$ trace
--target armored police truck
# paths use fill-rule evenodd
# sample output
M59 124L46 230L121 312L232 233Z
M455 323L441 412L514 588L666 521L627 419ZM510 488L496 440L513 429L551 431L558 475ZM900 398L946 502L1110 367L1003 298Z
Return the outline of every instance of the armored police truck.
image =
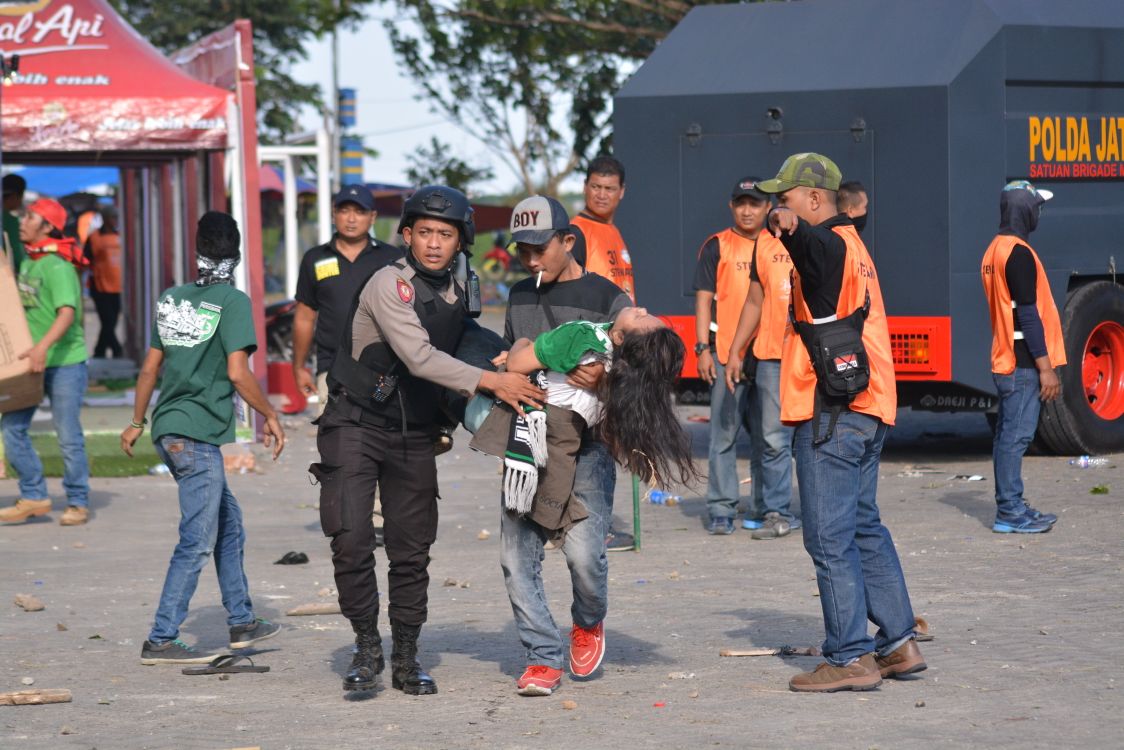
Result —
M918 410L988 412L997 404L990 372L990 326L980 275L980 259L998 229L1000 188L1011 179L1027 179L1054 192L1030 240L1043 263L1062 318L1069 364L1062 372L1063 397L1042 410L1038 439L1062 454L1124 450L1124 278L1117 278L1116 254L1124 261L1124 5L1118 0L804 0L798 2L713 5L693 9L617 94L614 117L616 155L626 164L628 193L617 218L634 260L638 300L669 318L689 345L694 341L692 280L698 249L710 234L729 225L729 186L746 174L772 177L788 154L815 150L835 160L847 180L861 180L869 191L871 208L864 236L877 265L888 315L901 404ZM683 374L694 376L693 358Z

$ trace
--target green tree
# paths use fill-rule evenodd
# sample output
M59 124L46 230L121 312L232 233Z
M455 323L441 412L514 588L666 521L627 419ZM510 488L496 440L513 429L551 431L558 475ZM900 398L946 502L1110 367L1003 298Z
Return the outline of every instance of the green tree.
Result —
M438 184L449 185L470 194L472 183L490 180L495 176L493 170L486 166L479 167L473 166L451 153L451 147L433 136L428 145L419 146L411 155L410 161L412 165L406 172L407 179L415 186Z
M610 118L612 97L626 77L691 8L703 2L683 0L392 0L413 24L397 19L386 23L396 55L422 89L425 102L479 140L517 175L525 192L556 192L561 181L595 154L611 150ZM562 136L566 125L573 135L569 140Z
M324 106L318 85L298 83L289 73L292 61L307 59L306 44L338 27L352 27L362 20L364 11L373 0L216 0L109 0L115 8L143 36L165 53L173 52L241 18L249 19L253 23L255 71L259 125L266 135L276 138L294 131L297 121L296 116L303 105Z

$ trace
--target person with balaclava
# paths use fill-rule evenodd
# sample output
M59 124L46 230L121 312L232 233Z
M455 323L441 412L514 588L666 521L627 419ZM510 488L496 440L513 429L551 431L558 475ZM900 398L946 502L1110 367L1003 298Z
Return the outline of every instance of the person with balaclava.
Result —
M1055 369L1066 364L1065 346L1059 316L1042 263L1027 239L1036 228L1043 204L1054 196L1050 191L1039 189L1023 179L1007 183L1000 194L1000 228L981 261L981 277L989 309L992 332L991 365L999 401L993 448L997 512L992 531L999 533L1047 533L1058 519L1053 513L1042 513L1025 502L1021 472L1022 460L1034 436L1042 403L1058 398L1061 386Z
M323 533L330 538L340 608L356 635L354 657L343 681L343 690L373 690L385 664L378 627L379 594L374 567L375 533L371 517L376 487L382 500L390 621L393 641L391 686L413 696L436 694L438 685L417 661L419 633L427 618L430 548L437 538L438 492L434 437L447 419L440 409L442 387L464 397L483 389L520 411L523 403L539 407L545 394L521 374L492 372L465 363L453 357L464 332L467 313L465 290L452 273L458 254L470 248L473 235L472 210L464 193L445 186L426 186L415 192L404 204L399 230L407 248L405 257L376 271L362 288L346 321L340 347L328 372L329 403L317 421L320 461L308 469L320 484L320 517Z
M277 416L249 368L249 356L257 349L250 298L232 286L232 274L240 260L240 233L233 217L211 210L199 219L196 236L197 281L166 290L159 295L149 348L137 381L133 420L121 435L121 447L128 456L148 423L145 415L163 365L159 397L153 413L151 434L157 453L177 482L180 508L179 540L172 555L150 633L141 648L142 665L209 662L215 655L199 653L178 638L203 566L213 556L227 622L231 649L246 648L278 633L280 626L255 616L242 563L246 538L240 506L226 482L221 445L234 442L236 421L232 398L235 392L264 418L264 442L276 459L283 449L285 437Z
M88 265L80 247L61 233L66 222L66 209L54 200L41 198L29 206L20 224L20 237L26 254L19 267L19 294L34 346L17 356L30 362L30 373L42 375L45 394L50 402L51 414L63 460L63 485L67 498L67 507L60 519L61 526L83 525L88 521L89 469L79 411L88 385L87 354L82 319L82 295L79 270ZM12 524L47 514L52 510L42 463L30 439L29 428L38 405L6 413L0 419L6 457L18 474L20 497L14 505L0 510L0 522Z

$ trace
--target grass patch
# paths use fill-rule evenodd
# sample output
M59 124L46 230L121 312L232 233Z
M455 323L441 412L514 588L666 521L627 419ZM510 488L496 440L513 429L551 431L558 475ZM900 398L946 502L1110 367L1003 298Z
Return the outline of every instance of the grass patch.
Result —
M119 433L85 433L87 455L92 477L120 477L144 475L155 464L161 462L146 431L134 447L134 457L130 458L121 451ZM63 477L63 465L61 453L56 436L53 432L31 433L32 443L42 461L45 475L49 477ZM6 460L8 476L16 476L16 472Z

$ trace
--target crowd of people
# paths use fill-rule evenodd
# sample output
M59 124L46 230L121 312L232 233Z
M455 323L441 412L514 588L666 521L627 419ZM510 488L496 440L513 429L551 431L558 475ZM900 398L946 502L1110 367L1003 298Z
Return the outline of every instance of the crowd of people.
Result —
M625 192L625 167L613 157L598 157L587 166L584 209L573 219L554 196L530 196L513 208L509 234L528 277L511 288L502 337L478 325L467 255L476 234L472 208L463 192L448 186L423 186L406 201L398 228L402 249L373 240L374 203L365 187L345 187L333 200L334 236L306 253L298 276L293 373L302 390L322 396L316 420L319 458L308 470L319 484L321 528L330 545L340 608L355 633L354 657L341 683L344 690L370 690L384 668L374 550L382 545L388 563L391 685L412 696L438 693L437 682L419 663L419 639L428 614L429 553L438 531L437 457L462 422L473 434L472 447L502 459L500 560L526 667L515 683L519 695L551 695L566 676L590 677L606 655L609 550L632 542L611 529L617 466L653 484L693 483L699 477L672 402L687 346L664 322L639 305L629 250L612 220ZM877 271L862 237L868 194L824 155L804 153L788 157L774 178L742 177L730 192L731 224L702 243L695 276L697 374L712 387L706 500L710 535L733 535L742 500L734 453L738 432L750 430L752 483L741 524L757 540L783 538L799 528L815 569L824 619L823 664L790 680L793 691L866 690L927 668L915 640L915 618L898 556L877 504L878 461L897 408L889 335ZM234 393L264 417L263 433L275 459L285 447L284 430L248 367L255 345L249 298L229 284L241 256L239 228L227 214L208 212L196 230L197 280L162 292L137 385L133 419L120 438L129 454L146 429L178 485L182 521L153 625L141 651L142 664L209 662L178 637L202 568L213 554L234 650L278 634L280 626L255 616L241 559L246 538L239 506L226 481L219 446L234 440ZM997 533L1042 533L1057 519L1025 504L1020 463L1033 433L1039 402L1058 396L1057 368L1065 363L1057 312L1029 237L1048 192L1014 181L1001 194L1003 222L980 267L994 330L992 364L1000 400L995 444ZM44 380L66 466L64 525L87 522L88 475L78 413L87 373L77 269L89 261L82 249L62 235L66 212L54 201L29 205L18 228L26 257L18 264L21 294L36 345L25 355ZM27 436L33 408L3 415L4 447L20 478L20 498L0 518L12 524L51 511L41 466ZM566 638L548 605L541 571L548 546L560 547L572 584L571 624ZM120 293L120 275L94 281L98 294ZM150 423L147 412L159 375L162 386ZM792 507L794 462L801 516ZM93 233L91 255L107 252ZM305 365L314 348L316 376Z

